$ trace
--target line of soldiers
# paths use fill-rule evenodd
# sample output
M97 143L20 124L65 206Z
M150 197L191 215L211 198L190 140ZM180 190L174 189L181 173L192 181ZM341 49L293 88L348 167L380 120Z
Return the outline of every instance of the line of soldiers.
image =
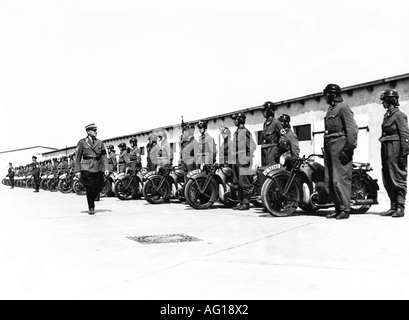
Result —
M229 127L220 127L220 137L219 150L216 150L215 140L207 133L208 121L200 121L197 125L200 134L197 141L194 136L196 125L183 123L183 133L180 140L180 161L186 172L190 172L200 166L214 164L219 153L219 163L233 168L239 192L240 204L234 209L241 210L249 210L253 159L256 146L251 132L245 127L246 117L244 113L238 113L231 116L237 129L232 138ZM336 208L335 212L328 214L327 218L348 219L350 214L353 154L357 146L359 129L354 119L353 112L343 99L340 86L330 83L323 91L325 100L329 107L325 119L324 151L326 188ZM129 149L124 142L119 145L120 153L117 161L114 147L109 145L106 150L103 141L96 139L97 127L93 123L85 128L89 136L78 143L75 160L71 157L69 163L65 156L57 166L57 158L53 159L54 165L47 161L39 165L35 156L32 164L14 171L11 163L8 176L33 174L39 182L39 175L45 172L54 172L67 166L77 173L91 172L82 182L92 190L88 196L90 213L94 211L94 199L103 178L103 172L125 172L127 166L137 170L142 168L141 155L137 139L131 139ZM406 114L399 110L399 93L392 88L382 93L381 100L386 112L382 125L381 150L383 182L391 202L391 208L381 216L403 217L405 213L405 206L407 190L407 157L409 153L409 128ZM268 100L263 106L265 121L262 134L262 166L269 166L279 163L280 156L284 154L288 157L298 157L300 152L298 140L290 125L291 117L285 114L275 119L276 106ZM158 131L151 134L147 148L147 171L154 171L157 166L173 164L173 152L165 131ZM36 192L38 192L38 183L35 183Z

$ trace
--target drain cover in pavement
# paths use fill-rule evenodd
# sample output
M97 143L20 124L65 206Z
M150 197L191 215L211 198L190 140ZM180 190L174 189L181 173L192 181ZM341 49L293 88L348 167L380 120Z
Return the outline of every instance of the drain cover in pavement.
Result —
M143 244L154 244L175 243L183 242L204 241L202 240L188 235L182 234L167 234L165 235L156 235L144 236L140 236L126 237L129 239L137 242Z

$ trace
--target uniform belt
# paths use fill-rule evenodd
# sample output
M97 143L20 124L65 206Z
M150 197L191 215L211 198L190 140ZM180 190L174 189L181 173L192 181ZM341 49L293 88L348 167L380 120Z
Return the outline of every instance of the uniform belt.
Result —
M337 138L343 136L345 136L345 133L344 132L332 133L325 132L324 138L328 139L331 138Z
M83 159L86 160L100 160L101 158L101 156L96 157L84 156L83 155Z

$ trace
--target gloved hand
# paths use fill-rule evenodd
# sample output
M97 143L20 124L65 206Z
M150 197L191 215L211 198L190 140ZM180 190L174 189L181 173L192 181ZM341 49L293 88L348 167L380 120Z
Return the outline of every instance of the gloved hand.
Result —
M340 154L339 158L341 162L342 165L345 166L352 161L353 157L353 151L349 151L343 150Z
M398 160L398 167L402 170L406 170L407 166L407 159L408 155L401 155Z
M74 174L76 175L75 176L79 179L81 178L81 174L82 173L78 172Z
M105 176L108 177L109 175L109 170L105 170Z

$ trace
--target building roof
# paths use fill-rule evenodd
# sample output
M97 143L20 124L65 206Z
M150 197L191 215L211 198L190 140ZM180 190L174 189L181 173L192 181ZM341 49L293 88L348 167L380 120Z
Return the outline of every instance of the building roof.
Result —
M60 149L47 147L41 146L33 146L35 147L30 147L18 149L6 151L0 152L0 154L3 154L15 152L28 150L40 148L46 149L53 150L53 152L58 150Z

